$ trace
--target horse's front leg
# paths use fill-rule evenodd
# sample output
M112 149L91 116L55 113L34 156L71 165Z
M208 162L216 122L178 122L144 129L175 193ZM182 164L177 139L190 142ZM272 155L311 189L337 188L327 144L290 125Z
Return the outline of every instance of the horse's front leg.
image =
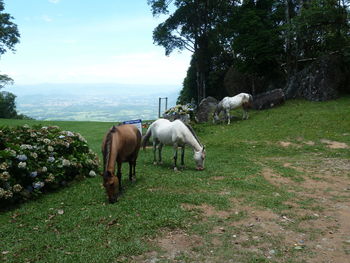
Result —
M153 141L153 151L154 159L153 164L156 165L157 164L156 153L157 145L157 141L155 138Z
M122 186L121 179L122 174L121 171L122 163L117 162L117 175L118 179L119 183L118 181L119 186L118 184L119 190L119 194L122 190Z
M248 118L248 111L246 110L244 110L244 119L247 120Z
M130 162L129 160L129 179L130 181L135 182L136 180L136 162L133 158Z
M159 164L162 164L162 153L163 143L160 142L158 146L158 151L159 157L158 155L159 159Z
M230 110L226 110L226 114L227 122L228 126L230 123L230 118L231 120L230 115Z
M173 155L174 161L174 171L177 171L177 157L178 147L176 143L174 146L174 157Z
M184 161L185 149L185 145L181 147L181 167L184 168Z

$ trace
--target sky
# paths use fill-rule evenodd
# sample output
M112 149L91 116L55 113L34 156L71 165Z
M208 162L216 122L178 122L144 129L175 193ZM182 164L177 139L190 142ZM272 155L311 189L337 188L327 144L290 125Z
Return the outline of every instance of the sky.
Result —
M111 83L157 85L175 85L181 87L189 65L191 53L187 52L180 53L176 50L167 58L163 47L157 46L153 43L152 34L153 29L160 23L164 21L165 17L154 18L146 0L4 0L5 12L10 14L14 18L12 21L17 24L21 36L20 43L15 46L16 53L10 51L0 57L0 73L9 75L17 85L29 85L45 83Z

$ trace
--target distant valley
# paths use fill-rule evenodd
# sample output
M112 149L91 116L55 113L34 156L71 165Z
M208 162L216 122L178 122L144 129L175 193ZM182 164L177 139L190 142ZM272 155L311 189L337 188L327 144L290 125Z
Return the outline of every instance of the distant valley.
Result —
M84 121L121 121L135 119L139 119L148 120L157 118L158 114L158 105L159 97L168 97L168 108L174 106L179 93L180 88L173 86L152 86L111 84L39 84L41 85L15 86L5 89L17 95L16 102L18 112L38 120L61 120ZM162 106L162 112L165 108L164 100Z

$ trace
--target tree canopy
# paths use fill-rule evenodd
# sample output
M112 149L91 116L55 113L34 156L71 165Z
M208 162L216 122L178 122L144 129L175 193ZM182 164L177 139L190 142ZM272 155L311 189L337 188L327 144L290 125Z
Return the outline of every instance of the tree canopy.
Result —
M4 5L3 0L0 0L0 55L1 55L8 51L8 50L15 51L14 47L18 42L19 44L19 39L20 35L16 24L12 22L13 17L9 14L4 12Z
M308 62L325 55L338 54L343 57L345 62L350 63L349 0L218 0L147 0L154 16L162 14L168 17L154 29L153 35L154 43L164 47L167 56L176 49L181 51L187 49L193 53L191 63L178 101L185 102L195 98L198 102L208 94L219 99L228 94L224 86L231 85L228 80L224 83L225 76L231 72L239 72L246 75L251 86L248 91L255 93L270 89L272 87L282 87L290 76L305 67Z
M3 0L0 0L0 56L9 51L15 52L15 44L19 43L19 39L20 35L16 23L12 22L13 18L10 14L4 12L4 5ZM0 118L18 118L18 117L22 118L24 116L17 115L15 101L16 96L14 94L7 92L0 92ZM9 84L12 84L13 82L12 78L5 74L0 74L0 89Z

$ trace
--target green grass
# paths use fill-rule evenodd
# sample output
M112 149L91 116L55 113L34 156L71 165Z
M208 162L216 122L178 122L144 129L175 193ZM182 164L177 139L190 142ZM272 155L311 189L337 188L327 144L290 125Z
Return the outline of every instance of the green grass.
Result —
M203 216L199 211L182 209L182 204L198 205L205 204L220 210L230 211L236 209L232 200L237 200L243 206L252 206L258 209L268 209L280 214L289 209L287 202L296 199L301 193L286 191L286 187L272 184L261 175L262 169L267 166L297 184L303 182L306 178L304 174L288 167L283 167L278 158L306 160L312 156L346 159L350 158L349 149L329 149L320 140L324 138L350 144L350 109L349 96L334 101L315 103L296 100L287 102L284 106L264 111L252 111L248 121L235 121L228 125L199 124L194 126L202 143L206 145L207 152L206 169L202 172L197 172L192 157L192 151L188 149L185 156L186 167L183 171L175 172L171 169L172 147L165 147L163 153L164 164L159 167L152 164L153 156L151 148L140 152L137 168L137 182L133 184L127 180L128 166L123 164L123 193L118 202L112 205L106 203L106 198L100 177L78 181L61 190L0 213L0 259L5 262L130 262L133 257L156 249L155 244L148 241L158 237L163 233L178 229L202 237L202 245L196 248L197 257L186 254L181 254L171 262L201 262L207 258L213 258L213 262L228 262L229 258L242 262L303 262L298 256L307 252L285 251L279 245L280 237L262 236L260 241L253 240L242 243L243 247L260 246L261 242L273 244L278 248L273 260L251 250L237 250L233 253L230 239L233 233L245 233L245 228L230 226L231 222L243 220L247 217L246 212L240 211L223 220L215 216L203 221ZM75 122L11 120L0 119L0 125L57 125L64 129L81 133L88 141L92 149L100 155L100 149L103 136L112 123L92 122ZM211 228L220 225L227 226L225 234L218 237L223 245L216 247L210 245L213 238L218 235L210 233ZM312 212L313 200L301 199L297 203L301 209L308 209ZM281 147L277 142L286 141L293 143L291 147ZM315 145L302 144L302 141L313 141ZM170 262L162 258L161 262Z

